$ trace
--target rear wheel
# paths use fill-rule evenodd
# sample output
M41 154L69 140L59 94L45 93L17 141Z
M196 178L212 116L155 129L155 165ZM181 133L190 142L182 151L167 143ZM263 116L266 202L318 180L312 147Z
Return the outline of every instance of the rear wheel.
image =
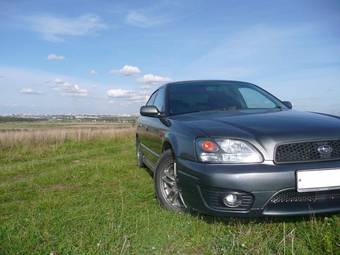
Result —
M141 168L145 167L145 165L143 159L143 154L141 150L141 146L138 140L136 142L136 152L137 166Z
M168 150L163 153L159 164L155 172L155 177L154 175L156 194L157 198L161 206L167 209L177 212L182 212L186 211L187 207L183 199L180 188L178 186L176 164L171 150Z

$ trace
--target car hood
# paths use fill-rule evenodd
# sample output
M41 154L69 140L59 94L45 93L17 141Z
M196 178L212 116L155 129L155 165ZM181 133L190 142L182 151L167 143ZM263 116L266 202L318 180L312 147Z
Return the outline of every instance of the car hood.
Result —
M199 133L203 133L207 136L212 137L227 137L239 139L244 139L250 142L263 148L265 154L273 155L274 148L277 144L281 143L312 140L340 139L340 118L334 116L323 114L297 111L293 110L285 110L281 111L276 111L238 112L205 112L181 115L173 117L174 120L182 123L183 125L198 129Z

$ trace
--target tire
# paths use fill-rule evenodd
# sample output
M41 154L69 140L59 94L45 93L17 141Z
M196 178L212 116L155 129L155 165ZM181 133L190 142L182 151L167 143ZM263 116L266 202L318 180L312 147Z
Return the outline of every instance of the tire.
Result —
M178 181L177 180L176 171L174 167L175 166L175 162L173 154L171 150L166 150L162 155L159 163L155 171L154 179L155 185L156 196L161 206L166 209L176 212L187 212L187 207L182 197L180 189L177 185Z
M144 168L145 166L143 159L143 154L141 150L139 141L137 139L136 142L136 152L137 166L140 168Z

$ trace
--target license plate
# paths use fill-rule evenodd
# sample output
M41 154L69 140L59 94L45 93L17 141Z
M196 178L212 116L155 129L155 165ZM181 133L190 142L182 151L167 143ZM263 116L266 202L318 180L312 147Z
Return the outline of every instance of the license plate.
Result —
M340 189L340 168L338 169L331 169L309 170L305 170L297 171L297 188L298 192L302 192L317 191L327 190Z

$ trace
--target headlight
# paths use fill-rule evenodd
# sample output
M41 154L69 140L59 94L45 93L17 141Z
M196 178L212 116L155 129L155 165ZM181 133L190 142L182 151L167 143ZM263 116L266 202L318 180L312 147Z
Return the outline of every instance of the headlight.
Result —
M232 139L203 139L201 138L196 140L196 148L199 160L203 162L218 163L259 163L263 161L263 157L254 146L244 141Z

